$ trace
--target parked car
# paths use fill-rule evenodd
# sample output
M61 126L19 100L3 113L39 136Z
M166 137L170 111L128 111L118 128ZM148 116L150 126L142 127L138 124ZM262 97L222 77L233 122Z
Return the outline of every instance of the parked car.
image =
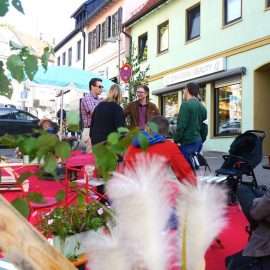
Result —
M230 120L224 123L219 129L219 134L222 135L227 135L240 134L241 132L241 125L239 120L235 119L236 120Z
M169 122L169 137L171 137L175 134L177 125L177 122L178 114L177 114L172 117L167 117L167 119Z
M38 129L39 127L39 118L25 111L20 110L15 108L5 107L0 107L0 136L4 136L2 135L6 134L18 135L23 134L28 134L32 133L34 129Z

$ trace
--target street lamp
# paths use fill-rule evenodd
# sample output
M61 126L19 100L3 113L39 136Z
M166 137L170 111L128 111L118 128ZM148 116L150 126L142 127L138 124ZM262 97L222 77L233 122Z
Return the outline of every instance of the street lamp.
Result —
M121 36L121 32L120 31L118 35L114 37L110 37L110 38L104 40L105 43L114 43L118 42L118 77L117 75L118 79L118 83L120 84L120 66L121 58L120 60L121 52L121 39L120 34Z

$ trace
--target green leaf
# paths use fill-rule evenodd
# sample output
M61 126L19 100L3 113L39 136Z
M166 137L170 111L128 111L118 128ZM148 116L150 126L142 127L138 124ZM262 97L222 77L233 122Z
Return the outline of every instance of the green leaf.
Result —
M25 217L27 218L29 215L30 211L28 203L26 199L22 198L18 198L11 202L11 203L17 210L19 212Z
M20 149L24 155L25 154L30 155L36 148L37 150L37 140L38 139L30 137L32 138L27 138L20 143L21 148Z
M65 159L69 157L71 152L71 148L69 144L66 142L59 142L61 143L57 143L55 149L55 154L59 157L63 159Z
M79 206L83 206L84 204L84 195L82 194L78 194L77 199L78 204Z
M56 135L45 133L43 134L42 135L38 137L37 142L38 147L42 147L46 149L50 149L55 147L55 146L58 142L59 141Z
M112 132L114 133L110 133L107 138L107 142L111 144L112 145L114 145L118 143L120 135L116 132Z
M7 0L0 0L0 15L1 17L5 16L9 9L9 1Z
M29 200L30 201L36 203L43 203L44 201L44 197L41 193L37 192L31 192L29 193L28 193L27 197Z
M120 127L116 130L120 133L128 133L129 131L129 129L124 127Z
M43 166L44 171L53 175L55 175L56 171L57 162L55 157L51 154L50 154L45 158L45 162Z
M66 195L64 190L59 190L61 191L58 191L55 197L56 197L57 202L60 202L64 200L66 196Z
M12 4L14 7L15 8L20 12L23 14L24 14L24 11L20 0L12 0Z
M141 148L145 150L148 147L149 143L146 137L143 133L139 133L138 136L138 140Z
M106 145L98 144L96 144L93 148L93 152L95 156L96 160L96 164L101 173L102 177L106 180L108 180L110 173L116 169L117 161L117 155L110 150Z
M8 57L7 62L7 67L8 69L11 73L12 77L18 81L18 82L22 82L24 79L25 78L24 73L24 64L19 55L12 55Z
M1 137L0 138L0 145L2 146L6 146L10 148L16 148L17 144L16 143L16 139L11 135L5 135Z
M12 94L12 91L11 80L8 79L5 74L4 71L3 67L4 65L2 61L0 61L0 95L6 96L10 98Z
M17 180L17 182L22 183L27 179L35 174L28 172L24 172L26 173L21 174Z
M43 67L47 72L48 63L50 55L53 54L53 50L49 47L45 47L47 48L44 48L43 55L41 57L41 62Z
M28 77L31 81L34 79L34 76L38 70L38 61L36 56L29 54L24 61L25 68L25 72Z

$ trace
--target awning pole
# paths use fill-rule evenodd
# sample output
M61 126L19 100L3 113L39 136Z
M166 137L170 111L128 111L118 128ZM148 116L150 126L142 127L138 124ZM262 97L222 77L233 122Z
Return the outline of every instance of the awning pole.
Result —
M59 134L60 141L62 141L63 133L63 99L64 95L63 90L61 90L61 94L60 109L60 136Z

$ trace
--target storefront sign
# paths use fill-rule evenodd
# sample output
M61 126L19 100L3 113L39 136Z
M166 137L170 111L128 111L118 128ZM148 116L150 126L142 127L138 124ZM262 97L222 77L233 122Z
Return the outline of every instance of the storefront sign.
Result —
M193 79L212 74L217 72L224 71L226 68L226 63L225 58L220 58L189 68L187 68L177 72L164 77L163 81L166 86Z

